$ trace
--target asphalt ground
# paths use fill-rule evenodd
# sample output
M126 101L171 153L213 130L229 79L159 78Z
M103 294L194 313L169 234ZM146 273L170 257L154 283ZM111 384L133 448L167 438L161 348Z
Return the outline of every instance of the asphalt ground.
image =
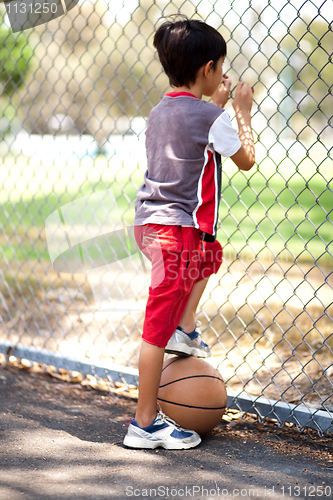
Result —
M65 373L49 375L37 367L23 369L22 364L8 363L0 366L0 500L96 500L138 498L163 499L261 498L303 498L333 498L333 446L331 436L320 437L315 430L307 429L301 433L290 424L280 428L271 420L262 425L251 414L242 419L238 412L228 411L218 426L203 438L202 442L197 448L182 451L150 450L130 450L122 444L130 418L134 416L136 391L128 391L120 386L112 389L93 379L68 378Z

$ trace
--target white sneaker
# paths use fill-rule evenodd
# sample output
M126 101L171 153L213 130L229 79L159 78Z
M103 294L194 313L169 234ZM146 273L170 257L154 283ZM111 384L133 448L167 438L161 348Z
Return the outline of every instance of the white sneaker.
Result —
M134 418L129 426L127 434L124 439L123 444L128 447L135 448L153 449L160 446L166 449L188 449L197 446L201 441L200 436L194 431L186 430L180 427L172 420L163 413L164 412L159 411L153 423L147 427L143 428L139 427Z
M180 326L178 326L169 341L165 349L166 354L167 353L186 356L203 357L204 358L212 356L210 350L207 344L202 341L200 333L196 329L189 334L185 333Z

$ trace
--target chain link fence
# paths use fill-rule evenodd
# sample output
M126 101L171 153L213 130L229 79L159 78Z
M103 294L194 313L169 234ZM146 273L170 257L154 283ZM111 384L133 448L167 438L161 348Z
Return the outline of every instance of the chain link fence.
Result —
M4 4L0 4L0 42L1 224L0 353L134 384L137 380L137 361L149 281L149 268L138 252L131 251L129 229L134 219L134 200L146 167L144 143L145 119L169 88L151 43L159 17L177 13L204 20L219 30L227 41L227 56L224 69L235 85L241 78L254 86L253 118L257 163L250 172L239 171L228 158L223 162L222 193L218 238L224 249L224 262L218 274L212 277L202 299L198 316L205 341L211 346L213 364L221 371L228 387L228 407L276 419L278 423L293 422L300 429L308 425L321 433L332 429L333 403L333 301L332 244L333 200L331 147L332 143L332 1L276 0L230 0L172 1L148 0L86 0L59 18L20 33L12 33ZM56 265L58 257L76 246L73 256L80 261L80 242L95 242L88 266L64 269ZM117 262L104 253L101 235L120 233L124 247L130 250ZM231 103L226 105L227 110L233 119Z

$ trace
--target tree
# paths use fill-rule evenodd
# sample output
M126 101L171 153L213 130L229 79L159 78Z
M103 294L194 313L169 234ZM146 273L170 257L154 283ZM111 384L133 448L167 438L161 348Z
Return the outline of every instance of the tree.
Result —
M286 63L280 72L279 76L283 82L288 73L289 82L286 86L287 93L293 97L294 103L294 116L298 123L297 127L298 133L309 132L309 127L318 135L324 130L330 117L333 103L332 92L332 63L333 41L332 24L319 19L297 19L289 27L288 32L282 40L280 49L286 58Z
M1 106L0 110L0 135L6 135L11 129L16 117L16 112L15 108L12 104L13 100L12 97L23 84L26 76L31 68L31 63L33 52L24 33L13 34L12 30L5 25L2 18L0 26L0 65L1 69L0 76L0 102Z

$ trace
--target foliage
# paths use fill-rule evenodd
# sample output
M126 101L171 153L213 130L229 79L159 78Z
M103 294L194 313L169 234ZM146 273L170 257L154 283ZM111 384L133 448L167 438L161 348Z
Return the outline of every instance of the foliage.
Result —
M13 127L19 120L17 117L17 110L12 97L18 89L22 87L26 77L31 68L31 61L33 54L33 50L30 46L27 38L24 33L14 34L11 29L7 27L4 23L0 21L0 65L1 69L0 76L0 95L1 99L0 116L0 138L11 132Z
M291 26L288 35L285 36L281 44L281 51L285 53L290 75L290 84L289 91L297 103L297 111L301 113L307 120L307 125L313 125L313 122L309 122L310 119L319 120L327 118L331 116L332 97L331 78L332 66L333 38L332 26L322 21L303 18L295 21ZM285 65L280 74L283 79L287 69Z
M3 93L4 93L10 96L23 85L25 77L30 69L33 52L24 33L15 34L3 24L0 27L0 64L1 68L0 79L0 83L3 88Z

